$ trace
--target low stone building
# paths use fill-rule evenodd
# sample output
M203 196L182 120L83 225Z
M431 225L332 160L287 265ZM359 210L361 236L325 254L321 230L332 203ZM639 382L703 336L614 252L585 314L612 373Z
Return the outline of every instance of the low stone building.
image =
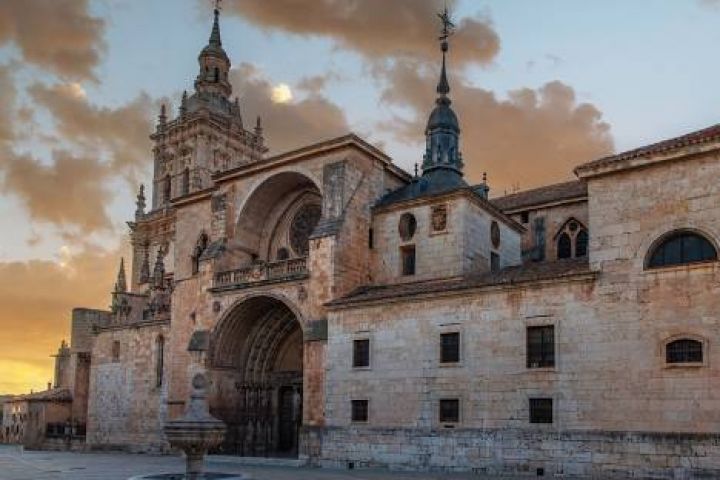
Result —
M221 42L217 11L211 35L200 55L194 93L183 93L177 118L168 118L164 106L153 134L154 175L149 212L142 188L130 230L133 253L128 281L122 262L109 312L75 309L66 383L73 394L72 421L87 423L87 447L164 451L163 422L182 413L188 397L188 343L194 331L209 331L210 411L229 426L220 453L250 456L295 456L317 465L529 473L535 475L574 474L674 478L720 475L720 368L714 352L720 339L718 246L720 232L720 125L576 167L577 180L498 198L490 197L488 184L468 185L463 176L459 120L453 112L445 67L448 39L442 36L443 60L434 108L428 120L421 172L413 176L398 168L386 154L352 134L269 157L259 118L249 130L228 80L230 62Z

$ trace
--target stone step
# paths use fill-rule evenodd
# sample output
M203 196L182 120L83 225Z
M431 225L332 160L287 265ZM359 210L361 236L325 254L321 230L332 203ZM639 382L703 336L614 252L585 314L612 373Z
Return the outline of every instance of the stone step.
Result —
M305 465L306 461L296 458L270 457L247 457L227 455L208 455L205 460L209 463L230 463L248 466L263 466L286 467L301 467Z

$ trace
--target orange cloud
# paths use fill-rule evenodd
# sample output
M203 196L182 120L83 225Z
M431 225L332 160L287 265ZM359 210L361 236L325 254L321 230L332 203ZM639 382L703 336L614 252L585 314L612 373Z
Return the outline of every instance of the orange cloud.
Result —
M262 118L267 144L274 154L347 133L349 128L345 115L341 108L320 94L319 90L308 88L312 86L317 87L322 80L315 78L300 82L303 90L308 91L307 96L298 100L283 102L273 101L273 83L251 64L243 63L239 68L231 71L230 79L235 92L242 92L241 105L247 128L253 125L252 121L259 114Z
M28 88L28 92L37 105L48 110L54 119L57 131L63 140L90 150L97 150L109 152L111 159L110 168L115 172L123 175L134 183L140 175L147 174L151 168L151 143L148 137L152 130L152 118L158 104L146 94L141 92L133 101L114 109L92 105L84 95L81 88L76 84L58 84L51 86L35 83Z
M570 178L573 166L613 152L613 143L609 125L603 121L602 112L591 103L578 103L573 88L559 81L550 82L536 90L525 88L509 92L507 99L499 99L493 92L469 85L461 75L453 74L451 78L451 97L461 125L461 142L466 175L471 182L478 182L485 170L490 176L490 183L497 195L516 186L526 189ZM399 141L418 146L418 152L422 151L423 134L427 118L434 105L434 88L438 75L437 68L433 69L415 62L397 61L394 66L376 70L376 74L388 84L382 95L383 99L392 104L410 109L414 114L411 120L399 118L383 123L381 127L392 132Z
M12 42L18 47L25 61L67 78L94 80L93 68L97 65L105 46L102 36L104 27L104 20L90 16L88 9L88 0L3 0L0 4L0 45Z
M38 389L44 388L52 376L52 360L49 356L55 352L62 338L69 339L71 308L78 306L97 308L107 308L110 300L109 295L115 276L121 249L110 251L87 249L79 253L68 255L57 261L33 260L25 262L0 262L0 302L3 306L0 316L3 334L0 338L0 393L24 393L31 388Z
M254 24L264 27L275 28L301 35L326 36L337 42L340 47L354 50L369 58L404 56L423 59L438 58L438 47L432 40L432 32L439 31L439 22L436 15L445 5L444 0L331 0L304 2L293 0L242 0L227 3L225 11L242 16ZM464 18L459 20L453 40L458 52L456 63L486 63L491 61L499 51L500 41L489 20L484 18Z
M17 155L6 149L0 170L4 174L0 182L0 189L5 193L11 193L18 197L26 208L32 220L48 222L61 226L75 225L87 230L112 229L112 223L105 209L112 197L106 185L108 170L106 166L100 163L96 159L83 156L76 156L66 151L58 150L52 153L52 163L46 164L29 155Z

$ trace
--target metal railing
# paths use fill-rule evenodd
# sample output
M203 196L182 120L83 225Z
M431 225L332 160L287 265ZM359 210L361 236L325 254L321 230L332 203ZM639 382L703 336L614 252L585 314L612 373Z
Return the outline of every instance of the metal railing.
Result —
M307 275L308 271L307 264L307 257L301 257L286 260L257 264L242 268L228 271L220 272L215 275L213 283L213 288L233 287L240 287L258 282L298 278Z

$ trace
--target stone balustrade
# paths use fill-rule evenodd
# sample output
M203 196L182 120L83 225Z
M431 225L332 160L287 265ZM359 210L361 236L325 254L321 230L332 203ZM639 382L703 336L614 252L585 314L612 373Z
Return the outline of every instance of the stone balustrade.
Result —
M261 282L265 282L291 280L308 276L307 257L300 257L291 259L257 264L229 271L220 272L215 275L213 283L213 289L243 288Z

